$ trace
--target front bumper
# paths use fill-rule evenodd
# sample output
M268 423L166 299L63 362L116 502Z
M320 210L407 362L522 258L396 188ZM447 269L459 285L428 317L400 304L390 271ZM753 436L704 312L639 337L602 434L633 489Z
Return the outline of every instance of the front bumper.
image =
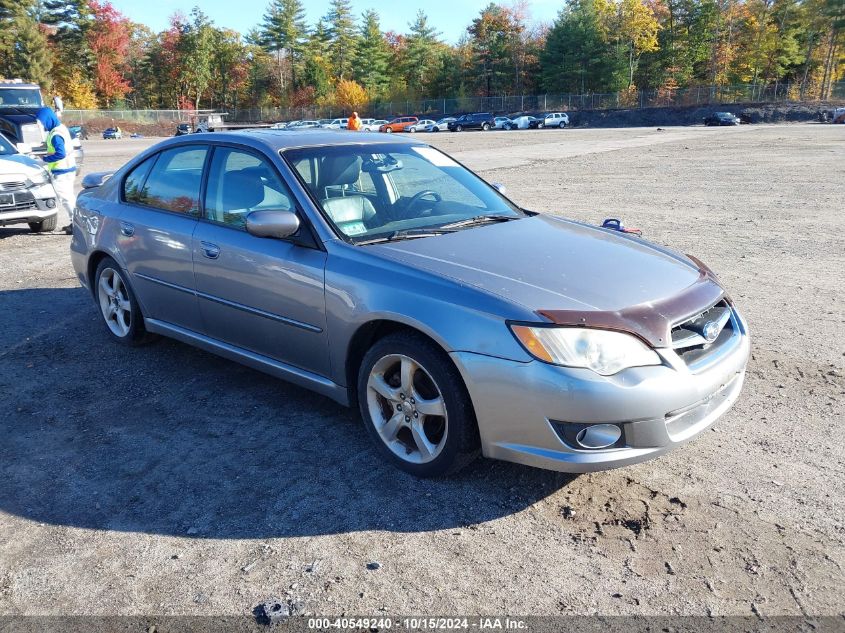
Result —
M10 224L33 223L41 222L57 214L57 200L55 192L51 184L47 183L21 190L4 194L13 197L13 203L0 205L0 227Z
M722 350L709 364L689 368L670 350L658 350L666 363L661 366L632 368L606 378L589 370L559 367L537 361L519 362L465 352L451 353L463 376L475 408L484 456L564 472L588 472L619 467L644 461L662 455L697 436L728 410L740 393L750 352L750 342L746 325L735 311L733 317L738 334L732 345ZM585 449L573 441L578 431L596 424L613 424L621 430L621 438L609 448Z

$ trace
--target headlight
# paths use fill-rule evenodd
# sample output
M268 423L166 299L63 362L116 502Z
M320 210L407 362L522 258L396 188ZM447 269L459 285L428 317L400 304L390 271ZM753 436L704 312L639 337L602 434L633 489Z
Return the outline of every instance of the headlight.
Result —
M604 376L612 375L626 368L640 366L661 365L661 360L657 353L632 335L619 332L596 329L568 327L536 327L521 325L510 325L512 332L529 353L536 358L548 363L570 367L586 368Z
M34 185L39 185L48 183L50 180L48 173L42 169L38 174L33 176L29 178L30 182Z

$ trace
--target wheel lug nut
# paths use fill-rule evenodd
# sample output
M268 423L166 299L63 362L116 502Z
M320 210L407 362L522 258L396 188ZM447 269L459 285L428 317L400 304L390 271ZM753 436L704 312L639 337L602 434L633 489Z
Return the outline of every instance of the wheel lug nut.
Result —
M414 417L416 418L420 417L419 416L418 412L414 411Z
M406 416L405 419L406 422L409 422L410 421L410 417Z
M413 404L415 404L415 400L412 396L410 399L410 402Z
M400 393L400 397L403 401L406 397L403 393Z
M402 406L401 404L397 404L396 407L398 411L401 411L402 410Z

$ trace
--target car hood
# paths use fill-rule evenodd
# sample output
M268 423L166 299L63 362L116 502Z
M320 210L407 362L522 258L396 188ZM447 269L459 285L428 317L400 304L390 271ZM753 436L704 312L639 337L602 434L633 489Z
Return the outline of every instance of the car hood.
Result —
M640 239L550 216L538 215L520 220L479 226L445 235L370 246L389 258L446 277L507 299L536 312L572 311L617 313L644 304L658 304L683 294L702 280L702 272L698 266L683 256Z
M43 169L39 161L28 156L20 154L6 155L0 157L0 177L10 174L23 174L28 177L40 174Z

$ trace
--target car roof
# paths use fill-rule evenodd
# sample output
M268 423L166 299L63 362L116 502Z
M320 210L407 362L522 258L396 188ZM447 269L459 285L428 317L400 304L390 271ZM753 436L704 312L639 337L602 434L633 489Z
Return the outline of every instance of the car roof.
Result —
M189 144L199 142L239 143L263 147L273 153L284 149L314 146L349 145L372 145L404 143L410 145L422 145L422 142L397 135L382 135L362 134L345 130L319 129L307 128L303 130L294 130L262 128L224 132L226 131L194 134L187 137L175 137L162 142L160 146L175 144Z

